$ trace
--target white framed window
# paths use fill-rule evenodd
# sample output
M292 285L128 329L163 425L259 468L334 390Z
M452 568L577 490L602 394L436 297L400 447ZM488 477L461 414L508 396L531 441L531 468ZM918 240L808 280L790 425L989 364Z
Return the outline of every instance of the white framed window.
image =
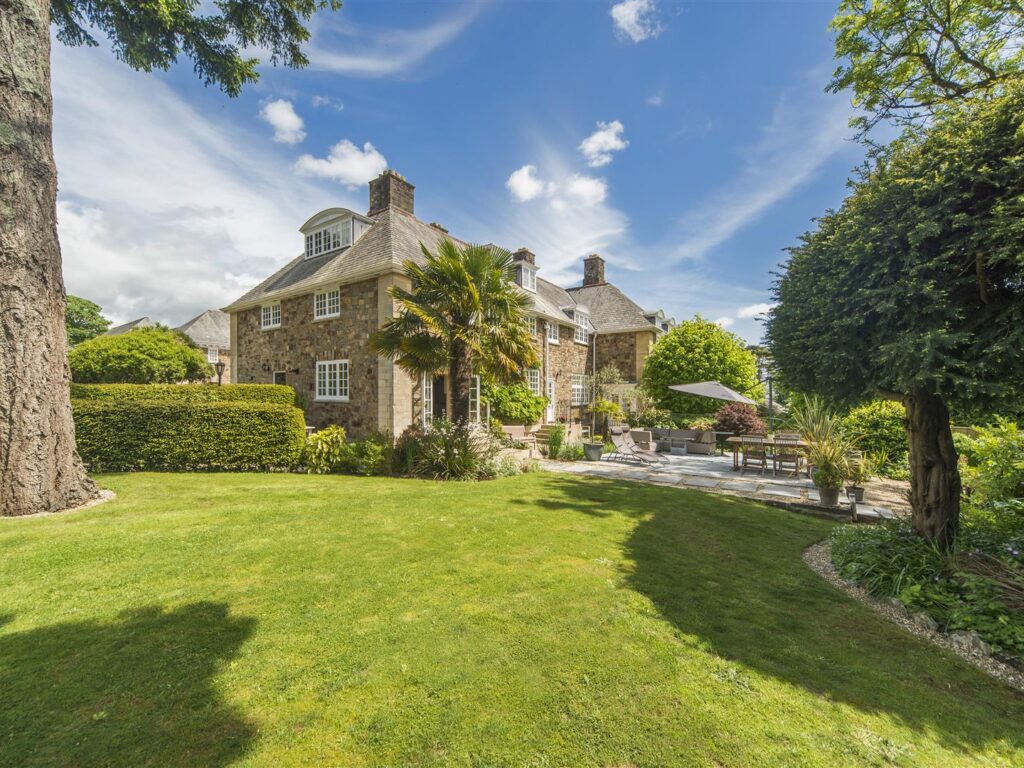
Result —
M305 241L305 258L311 258L351 245L352 241L352 219L346 219L343 221L334 223L319 230L306 234Z
M279 302L274 304L261 306L261 328L266 329L280 328L281 324L281 306Z
M525 370L527 385L532 394L539 396L541 394L540 373L540 368L534 368Z
M550 320L546 320L546 327L547 339L550 344L559 344L559 324Z
M207 351L207 359L209 363L215 363L219 361L219 356L220 350L215 347L208 347L206 351Z
M575 309L573 314L575 323L574 334L574 340L579 343L587 344L589 340L588 325L588 314Z
M520 267L520 283L521 287L530 292L536 292L536 269L524 263Z
M579 374L575 373L571 375L571 404L574 406L586 405L589 400L588 395L588 377L584 374Z
M314 319L321 319L334 318L340 316L340 289L332 290L314 294Z
M529 316L526 318L527 322L527 326L531 335L536 337L537 333L537 320L535 316Z
M423 403L423 426L426 427L432 424L434 415L433 410L433 377L428 374L424 374L422 383Z
M315 399L319 401L349 401L349 360L331 360L329 361L317 361L316 366L316 378Z
M470 423L481 423L480 404L480 376L474 375L472 378L469 403L469 417Z

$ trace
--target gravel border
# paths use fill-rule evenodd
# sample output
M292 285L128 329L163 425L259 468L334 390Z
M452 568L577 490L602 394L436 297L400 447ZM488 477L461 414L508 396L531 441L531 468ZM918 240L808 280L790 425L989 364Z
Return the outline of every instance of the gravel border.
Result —
M116 498L116 494L112 491L108 489L99 489L98 494L95 498L89 500L80 505L73 507L55 511L47 511L24 515L8 517L0 517L0 520L20 520L31 519L56 515L63 515L88 509Z
M863 589L843 579L836 570L831 559L831 542L826 539L803 550L803 559L810 568L832 585L914 635L955 654L967 662L1024 694L1024 672L991 656L964 647L955 643L944 633L928 629L916 623L904 607L873 597Z

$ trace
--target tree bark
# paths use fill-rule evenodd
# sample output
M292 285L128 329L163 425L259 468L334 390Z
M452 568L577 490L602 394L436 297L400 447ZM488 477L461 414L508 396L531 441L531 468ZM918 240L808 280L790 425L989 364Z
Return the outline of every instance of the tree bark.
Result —
M910 450L911 491L910 496L914 526L918 533L944 550L951 546L958 532L961 490L961 481L958 469L958 458L954 446L948 409L941 396L919 389L903 399L907 414L907 432Z
M470 405L473 373L472 368L472 356L468 347L460 342L454 342L451 348L449 364L450 375L449 377L452 384L452 421L457 422L469 423L470 417Z
M0 0L0 248L0 517L66 509L93 498L97 493L76 452L69 394L69 374L64 314L66 301L56 226L56 172L52 149L52 101L50 83L50 0Z

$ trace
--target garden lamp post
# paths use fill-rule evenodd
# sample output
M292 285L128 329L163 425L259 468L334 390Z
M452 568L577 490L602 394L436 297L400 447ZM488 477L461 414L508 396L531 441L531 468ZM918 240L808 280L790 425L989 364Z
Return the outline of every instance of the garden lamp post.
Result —
M218 360L214 366L216 370L217 376L217 384L219 387L222 383L222 379L223 373L226 367L224 361Z

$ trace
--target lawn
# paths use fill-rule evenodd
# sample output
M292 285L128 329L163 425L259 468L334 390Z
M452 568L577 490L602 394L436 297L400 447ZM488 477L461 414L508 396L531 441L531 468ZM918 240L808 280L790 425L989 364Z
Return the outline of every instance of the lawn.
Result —
M1024 697L882 620L825 584L801 562L801 549L828 534L830 523L727 497L596 479L537 474L478 484L284 475L134 475L100 477L119 499L77 514L0 522L0 766L145 766L651 766L1024 765Z

